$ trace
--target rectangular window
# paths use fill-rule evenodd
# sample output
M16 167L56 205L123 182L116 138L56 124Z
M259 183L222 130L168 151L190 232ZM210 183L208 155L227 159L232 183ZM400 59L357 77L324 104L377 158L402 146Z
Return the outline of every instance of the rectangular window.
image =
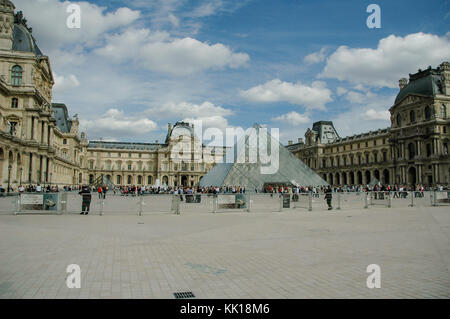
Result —
M430 157L432 155L432 151L431 144L428 144L426 145L427 157Z

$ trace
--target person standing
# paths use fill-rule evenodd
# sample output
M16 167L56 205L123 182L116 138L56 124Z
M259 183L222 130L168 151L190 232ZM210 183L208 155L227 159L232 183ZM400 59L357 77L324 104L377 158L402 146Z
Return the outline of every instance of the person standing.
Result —
M100 185L97 190L98 192L99 199L102 199L102 188Z
M85 185L79 193L82 197L82 213L81 211L80 215L86 215L89 213L90 207L91 202L92 198L90 190L87 186L86 187Z
M332 210L332 191L331 186L327 186L329 187L325 190L325 200L327 201L328 209L328 210Z

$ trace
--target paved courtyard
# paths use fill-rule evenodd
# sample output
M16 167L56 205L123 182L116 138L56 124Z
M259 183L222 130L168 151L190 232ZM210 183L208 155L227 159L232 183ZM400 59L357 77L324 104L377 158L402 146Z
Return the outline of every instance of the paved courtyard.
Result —
M309 212L305 209L285 210L281 212L245 212L211 213L207 210L191 211L177 215L169 213L138 214L111 214L82 216L73 214L61 215L0 215L0 298L174 298L173 293L192 291L196 298L450 298L450 207L389 207L375 206L368 209L358 208L328 211L322 209ZM66 269L69 264L78 264L81 268L81 289L69 289L66 285ZM381 266L381 289L367 289L367 268L371 263ZM130 205L131 199L122 199L123 206Z

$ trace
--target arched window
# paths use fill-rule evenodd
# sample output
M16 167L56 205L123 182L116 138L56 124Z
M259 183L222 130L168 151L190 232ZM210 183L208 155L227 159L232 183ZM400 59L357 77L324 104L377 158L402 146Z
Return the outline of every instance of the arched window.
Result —
M11 103L11 108L18 108L18 98L12 98Z
M147 179L147 183L148 185L152 185L152 176L148 176Z
M431 118L431 109L428 105L427 107L426 105L424 113L425 117L426 120L430 120Z
M443 104L441 106L441 117L445 119L447 116L446 110L446 106L447 105Z
M413 111L414 110L410 111L410 119L411 123L414 123L416 120L415 116L415 112Z
M397 124L399 126L401 126L401 116L399 113L396 118Z
M14 86L20 86L22 83L22 75L23 71L21 67L18 65L14 65L11 71L11 84Z

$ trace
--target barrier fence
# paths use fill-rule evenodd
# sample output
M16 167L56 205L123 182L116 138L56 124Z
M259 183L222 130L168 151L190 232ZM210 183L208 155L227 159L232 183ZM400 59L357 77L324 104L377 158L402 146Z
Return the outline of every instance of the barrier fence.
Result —
M128 214L133 215L206 213L247 212L266 213L288 211L327 211L328 207L324 193L272 194L263 193L259 194L185 194L181 195L165 194L147 194L140 196L113 194L106 194L106 199L93 192L89 214L100 215ZM394 208L450 206L450 191L427 191L423 192L342 192L332 193L332 203L333 209L368 209L372 207ZM32 193L12 194L0 197L0 214L81 214L82 198L77 192L61 192L59 193Z

